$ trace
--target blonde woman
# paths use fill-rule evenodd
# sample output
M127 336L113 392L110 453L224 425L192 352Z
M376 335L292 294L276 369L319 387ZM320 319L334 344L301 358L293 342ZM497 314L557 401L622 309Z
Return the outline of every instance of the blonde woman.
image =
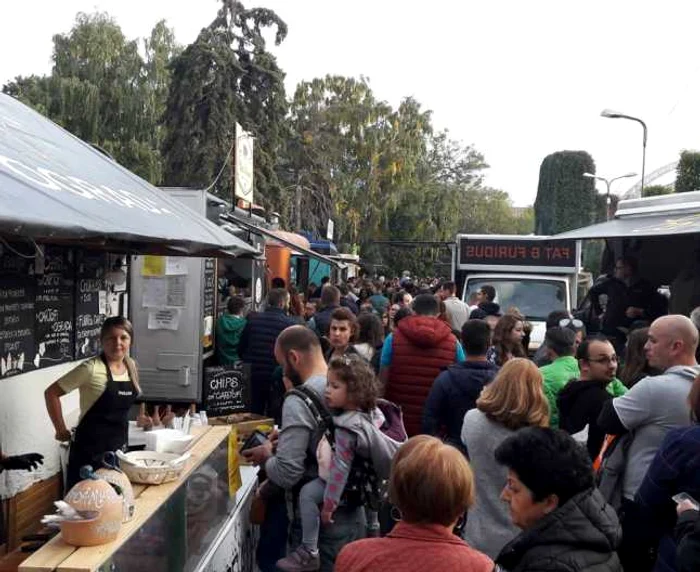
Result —
M502 547L521 532L512 522L508 508L500 499L500 494L507 477L507 469L496 462L494 451L504 440L523 427L546 427L549 423L549 406L543 390L543 380L539 369L529 360L522 358L512 358L502 367L493 381L483 389L474 409L466 413L462 429L461 439L466 448L475 476L476 502L469 515L464 533L465 540L474 548L495 559Z

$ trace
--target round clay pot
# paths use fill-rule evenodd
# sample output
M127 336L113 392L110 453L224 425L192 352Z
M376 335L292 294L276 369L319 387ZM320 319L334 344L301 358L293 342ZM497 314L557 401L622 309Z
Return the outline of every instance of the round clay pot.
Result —
M122 472L114 469L100 468L94 473L109 483L115 485L120 488L123 504L123 510L122 523L126 523L133 518L135 509L133 487L128 477Z
M78 546L93 546L112 542L117 538L121 525L123 514L123 499L105 479L86 479L79 482L69 491L64 500L78 511L96 511L99 515L93 519L78 521L65 521L61 523L61 531L63 539L67 544Z

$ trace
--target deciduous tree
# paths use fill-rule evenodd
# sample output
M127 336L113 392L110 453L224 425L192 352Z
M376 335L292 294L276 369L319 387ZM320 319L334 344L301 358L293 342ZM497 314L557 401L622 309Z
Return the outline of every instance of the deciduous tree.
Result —
M683 150L681 153L677 168L677 173L675 185L675 191L679 193L700 190L700 152Z
M128 40L117 23L106 13L79 14L70 33L54 35L53 68L50 76L19 77L3 87L3 91L32 106L82 139L98 146L110 154L121 164L155 184L161 181L162 167L159 149L162 133L160 123L169 77L166 64L178 49L172 32L163 21L156 24L149 40L145 42L142 56L138 40Z
M284 173L286 183L299 191L292 211L292 220L303 220L308 229L318 231L324 228L328 217L335 219L338 242L345 245L360 244L366 248L372 241L386 235L392 213L406 198L426 157L426 142L431 131L430 116L414 99L406 98L395 110L385 102L376 99L366 80L332 76L301 83L296 89L290 108L290 128L293 135L287 150Z

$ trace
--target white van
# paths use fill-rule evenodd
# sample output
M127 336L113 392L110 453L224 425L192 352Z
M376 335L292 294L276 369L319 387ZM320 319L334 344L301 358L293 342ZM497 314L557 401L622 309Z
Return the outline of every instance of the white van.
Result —
M461 234L456 237L456 247L453 253L453 277L464 302L472 304L474 295L485 285L492 285L496 292L495 302L499 304L502 312L516 307L533 326L530 342L530 351L536 351L544 339L546 318L553 310L565 310L571 313L577 304L577 281L580 268L580 242L573 240L558 240L543 236L501 235L473 235Z

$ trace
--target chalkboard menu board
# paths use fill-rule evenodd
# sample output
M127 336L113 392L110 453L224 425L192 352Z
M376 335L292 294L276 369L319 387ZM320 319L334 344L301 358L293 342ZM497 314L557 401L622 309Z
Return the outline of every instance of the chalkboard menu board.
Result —
M4 249L0 255L0 378L6 377L95 355L100 351L99 334L108 306L108 294L105 276L109 266L109 254L85 251L68 247L45 245L41 247L42 254L29 251L25 242Z
M65 248L46 245L43 258L37 258L35 262L36 283L35 314L36 318L35 337L36 350L35 365L41 367L72 361L74 354L74 295L75 281L74 250Z
M78 251L76 258L76 296L75 319L75 353L76 359L97 355L100 350L100 330L105 319L107 299L105 273L108 267L108 255L104 253Z
M218 366L204 368L204 392L203 407L206 411L208 416L218 416L227 415L238 412L250 412L251 402L250 377L250 365L240 362L233 365Z
M216 286L217 282L216 269L216 259L207 257L204 261L203 313L203 318L204 324L202 345L206 349L212 348L214 344L214 325L216 317Z
M5 250L0 260L0 378L21 373L34 369L36 352L34 335L35 327L35 295L37 283L34 274L34 259L22 257Z

